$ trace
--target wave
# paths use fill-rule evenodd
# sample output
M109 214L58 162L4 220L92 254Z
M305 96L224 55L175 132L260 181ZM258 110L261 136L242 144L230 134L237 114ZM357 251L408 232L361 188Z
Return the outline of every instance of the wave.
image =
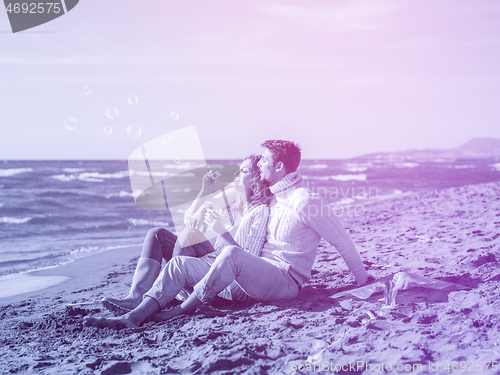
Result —
M324 169L328 168L328 165L326 164L313 164L315 165L305 166L305 168L310 169Z
M85 171L85 168L63 168L63 171L69 173L76 173Z
M152 221L144 219L130 219L127 221L135 226L142 225L165 227L167 227L171 225L171 224L167 222L157 221Z
M126 171L122 171L113 173L108 173L90 172L86 172L79 175L79 179L86 178L90 178L109 179L113 179L129 177L129 172L127 169Z
M475 166L473 165L455 165L454 168L457 169L464 169L475 168ZM500 164L499 162L499 166L500 168Z
M110 174L106 174L95 172L87 172L83 173L78 176L78 180L89 182L103 182L107 179L118 179L126 177L128 178L129 176L129 172L127 171L121 171L123 172L118 172Z
M58 180L62 182L68 182L77 180L81 181L90 182L103 182L108 179L117 179L128 178L132 176L146 176L163 177L165 178L174 176L179 177L195 177L194 173L185 172L180 174L175 173L177 172L161 171L152 171L150 172L129 170L120 172L110 173L88 172L77 174L59 174L50 176L50 178ZM181 168L185 170L187 168Z
M110 246L106 247L106 250L110 250L124 248L134 247L138 246L142 246L143 244L144 243L140 243L136 244L120 245Z
M102 192L96 192L81 190L75 190L71 191L60 189L47 190L40 193L34 194L37 198L36 203L52 204L58 204L62 206L66 205L67 200L82 199L87 199L98 200L104 198L108 199L118 197L132 197L134 196L132 192L123 191L123 190L117 193L109 193L105 194ZM62 203L49 200L43 198L49 198L60 199ZM142 191L138 191L139 195Z
M2 217L4 218L0 218L0 223L11 224L23 224L28 222L33 219L31 218L33 217L27 217L20 219L21 218L6 217Z
M23 254L18 251L6 252L1 253L3 259L0 259L0 280L8 276L8 275L47 269L57 267L75 261L75 260L95 255L109 250L141 246L142 243L128 243L123 244L106 246L103 243L98 246L80 247L71 251L66 251L46 253L35 251L29 251L29 253ZM10 259L4 259L7 254L17 255ZM132 242L137 242L137 239L131 239Z
M366 181L367 177L367 175L365 174L357 174L355 175L339 175L331 176L330 175L331 179L341 181L350 181L354 180L359 181Z
M339 199L341 200L336 203L340 204L344 204L342 205L354 203L356 201L352 198L341 198L343 199Z
M89 182L103 182L107 179L119 179L127 177L127 179L130 175L128 169L127 171L123 171L112 173L87 172L86 172L75 175L72 174L70 175L63 174L55 175L51 176L51 178L56 179L63 182L69 182L67 181L77 180Z
M32 216L27 216L23 218L19 218L6 216L0 218L0 224L4 223L5 224L16 224L16 225L29 223L30 225L43 224L54 224L54 219L49 215L36 214ZM6 233L0 233L3 234L8 234Z
M131 192L121 191L118 193L113 193L105 195L106 198L121 197L134 197L134 194Z
M60 255L52 254L47 254L49 255L40 256L35 258L23 259L15 259L3 261L0 261L0 268L12 267L13 266L43 261L50 260L57 258Z
M355 173L358 172L363 172L367 171L368 168L366 167L359 167L353 166L351 167L345 167L345 169L346 171Z
M365 162L361 163L346 163L343 165L343 169L349 172L354 172L352 173L360 172L364 172L368 170L368 168L372 167L374 165L370 162Z
M344 175L322 176L302 176L305 180L309 179L327 181L327 180L348 181L366 181L367 179L367 175L365 174L352 174L348 175Z
M71 181L77 179L72 175L54 175L50 177L52 178L63 182Z
M410 162L406 162L404 163L395 163L394 165L399 168L414 168L418 166L420 164L418 163Z
M78 249L73 250L69 253L72 255L84 253L97 252L95 251L99 250L99 247L93 246L95 247L82 247Z
M0 169L0 177L10 177L19 174L24 173L31 172L34 170L31 168L12 168L10 169Z
M411 191L404 192L398 189L395 189L391 192L393 193L383 194L377 195L377 198L381 200L384 200L394 198L395 196L406 195L411 194Z
M108 179L117 179L128 178L135 175L140 176L149 176L151 175L157 177L170 177L176 174L166 171L162 171L148 172L136 171L130 170L132 171L124 171L112 173L86 172L78 174L60 174L51 176L52 179L55 179L63 182L67 182L77 180L89 182L103 182ZM185 173L181 176L192 177L195 175L191 173Z

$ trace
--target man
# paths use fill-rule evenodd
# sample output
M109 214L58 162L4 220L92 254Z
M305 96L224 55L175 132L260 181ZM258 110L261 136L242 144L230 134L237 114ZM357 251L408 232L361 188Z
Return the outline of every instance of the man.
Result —
M296 171L300 162L300 148L292 142L279 140L270 140L263 143L265 150L260 161L261 177L270 183L275 200L271 207L271 218L268 227L267 241L264 247L262 256L282 261L290 265L286 270L302 285L310 279L312 268L321 237L337 249L360 285L366 283L368 276L359 255L340 222L331 210L327 210L325 215L323 211L328 205L321 196L310 192L302 186L302 178Z
M264 151L258 165L261 171L261 177L270 183L274 197L271 203L271 214L268 225L266 242L263 248L261 257L257 257L236 246L227 246L217 258L204 277L200 276L196 268L197 260L194 258L184 262L178 257L169 262L152 288L138 307L130 312L118 318L102 319L87 318L85 324L94 326L118 328L139 326L148 319L164 320L193 311L198 306L214 297L235 280L237 287L232 289L233 299L240 300L251 298L261 302L284 298L293 298L297 296L305 282L309 280L321 236L337 249L357 280L358 284L363 284L369 279L359 255L338 219L328 211L328 215L322 215L322 209L325 205L323 198L310 192L302 187L302 178L296 171L300 162L301 154L299 146L292 142L281 140L268 140L262 144ZM188 299L174 309L163 312L159 312L175 295L182 283L194 285L194 291Z

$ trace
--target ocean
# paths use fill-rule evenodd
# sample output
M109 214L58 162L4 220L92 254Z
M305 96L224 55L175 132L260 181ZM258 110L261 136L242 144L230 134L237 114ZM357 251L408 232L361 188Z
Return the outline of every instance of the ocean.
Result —
M0 161L0 276L55 266L111 249L140 245L149 228L159 226L174 229L169 211L161 210L149 211L136 206L132 192L127 161ZM491 159L413 161L391 161L365 157L346 160L304 160L299 170L308 188L324 196L339 216L352 214L363 215L362 201L382 199L400 194L441 189L452 187L500 180L500 163ZM186 192L197 191L200 182L190 179L180 183L179 189ZM207 163L238 163L241 161L221 160Z

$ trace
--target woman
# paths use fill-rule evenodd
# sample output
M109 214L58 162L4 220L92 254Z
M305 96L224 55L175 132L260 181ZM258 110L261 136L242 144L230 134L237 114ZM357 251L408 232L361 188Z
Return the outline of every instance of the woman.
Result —
M240 167L234 186L237 193L224 198L225 204L221 205L219 200L215 200L215 205L201 198L206 190L210 188L210 174L204 176L201 192L185 215L185 221L188 226L178 238L167 230L162 228L156 228L148 232L143 248L133 279L131 289L127 297L123 299L114 299L105 297L102 302L105 308L120 313L125 313L137 307L140 303L144 294L149 290L157 278L160 272L162 258L168 262L173 256L182 255L196 257L203 261L205 266L201 265L201 269L208 269L225 246L236 245L259 257L265 240L271 194L266 183L261 180L260 171L257 166L260 156L252 155L244 160ZM214 246L210 243L202 232L207 226L211 226L219 235ZM225 228L235 222L238 213L242 213L243 217L234 237ZM234 283L218 295L224 298L230 299L231 291L238 287ZM193 285L186 285L188 289Z

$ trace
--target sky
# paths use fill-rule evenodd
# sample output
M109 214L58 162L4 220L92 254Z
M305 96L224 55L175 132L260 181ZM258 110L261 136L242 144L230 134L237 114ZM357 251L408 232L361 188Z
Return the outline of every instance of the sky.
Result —
M74 9L55 20L23 32L12 33L6 11L0 10L0 160L31 159L127 159L133 150L152 139L188 126L195 125L206 159L237 159L260 150L259 146L265 139L280 138L293 140L302 146L303 157L308 159L345 158L376 152L434 148L452 149L476 137L500 137L500 2L496 0L395 0L385 1L331 0L299 1L249 0L81 0ZM77 120L74 129L68 130L64 124L69 117ZM106 113L109 107L118 108L118 116L110 119ZM128 102L132 95L138 98L136 105ZM126 133L132 124L136 132Z

